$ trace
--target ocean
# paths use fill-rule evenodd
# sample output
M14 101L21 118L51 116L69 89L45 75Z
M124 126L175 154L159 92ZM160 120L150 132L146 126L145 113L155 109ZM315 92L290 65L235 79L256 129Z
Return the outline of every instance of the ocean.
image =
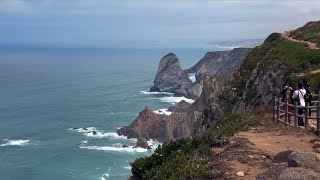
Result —
M136 140L116 135L116 130L124 125L128 125L137 117L139 112L148 106L155 110L167 108L173 104L178 102L184 97L174 97L170 94L152 93L146 92L152 85L160 59L167 53L172 52L176 53L184 69L190 67L203 57L206 52L215 49L155 49L149 50L127 49L87 48L52 48L1 46L0 52L0 180L18 180L22 179L33 180L83 180L126 179L131 176L130 163L137 158L150 155L153 151L140 148L133 149ZM150 140L150 144L155 149L159 143ZM122 148L124 144L130 147ZM93 131L97 132L94 136Z

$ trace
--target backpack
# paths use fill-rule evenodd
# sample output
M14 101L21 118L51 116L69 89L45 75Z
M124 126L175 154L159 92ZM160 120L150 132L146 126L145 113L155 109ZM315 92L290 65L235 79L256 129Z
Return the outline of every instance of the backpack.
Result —
M304 98L307 102L312 100L314 98L314 94L309 91L311 90L307 89L306 90L306 95L305 93Z

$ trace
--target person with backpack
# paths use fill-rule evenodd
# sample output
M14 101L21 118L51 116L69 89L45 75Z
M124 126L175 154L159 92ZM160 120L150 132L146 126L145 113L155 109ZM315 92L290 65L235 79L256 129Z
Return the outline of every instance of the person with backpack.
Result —
M310 89L310 85L308 83L307 79L303 79L302 82L303 82L303 86L306 91L306 95L304 96L305 100L305 102L308 102L310 107L311 106L312 106L311 102L313 97L311 92ZM309 111L308 114L309 112L309 116L311 116L311 109L307 110Z
M297 85L296 89L293 94L292 99L294 99L295 103L296 101L299 106L305 107L305 101L304 96L306 95L306 91L303 87L302 83L299 82ZM298 118L298 126L304 126L304 123L303 118L299 117ZM303 114L303 108L298 108L298 114L301 115Z

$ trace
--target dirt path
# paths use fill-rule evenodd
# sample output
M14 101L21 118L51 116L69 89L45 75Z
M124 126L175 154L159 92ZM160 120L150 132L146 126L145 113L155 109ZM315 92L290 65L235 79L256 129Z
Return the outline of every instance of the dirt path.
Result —
M313 74L320 73L320 69L318 69L304 73L300 73L296 74L298 77L302 77L308 75L309 74Z
M316 49L316 50L320 49L320 48L318 48L316 44L308 41L299 40L291 38L290 35L290 33L293 31L286 31L282 33L282 37L286 38L288 40L295 42L304 43L308 45L310 49Z
M291 150L313 151L312 144L309 142L316 137L309 135L305 135L297 137L296 136L288 135L280 135L276 133L268 132L257 132L253 130L251 130L247 132L240 132L238 135L245 138L249 139L250 142L254 143L255 147L259 149L273 153L277 153L282 151Z

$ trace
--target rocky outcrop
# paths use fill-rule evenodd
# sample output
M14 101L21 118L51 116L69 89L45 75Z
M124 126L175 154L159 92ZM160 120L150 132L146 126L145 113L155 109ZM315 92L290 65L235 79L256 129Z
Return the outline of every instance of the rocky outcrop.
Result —
M211 92L214 91L214 79L207 75L204 79L204 85L202 93L199 99L196 100L191 106L186 104L186 102L181 102L175 107L171 108L174 112L170 115L157 114L153 112L150 108L146 107L143 111L140 112L138 117L128 126L123 127L117 131L118 134L127 136L129 138L137 138L142 137L147 140L154 139L160 142L164 142L169 140L173 140L181 138L189 137L193 135L198 134L211 127L218 118L211 118L208 122L204 124L200 122L204 109L208 104L207 100L211 97Z
M188 94L186 91L187 88L191 87L192 83L192 81L190 80L187 72L183 71L180 65L179 59L177 58L175 54L171 53L169 53L161 59L156 75L154 82L154 84L150 89L151 92L168 92L173 93L176 95L183 96L187 96Z
M135 148L139 148L138 147L147 149L151 149L151 148L148 144L147 140L145 138L139 137L138 139L137 137L137 142Z
M142 137L147 140L154 139L160 142L164 142L168 140L172 140L180 138L189 137L192 135L192 127L193 121L198 118L199 112L174 113L170 115L163 115L154 113L150 108L146 107L143 111L139 113L139 116L128 126L124 126L116 132L120 135L124 135L130 138L137 138Z

